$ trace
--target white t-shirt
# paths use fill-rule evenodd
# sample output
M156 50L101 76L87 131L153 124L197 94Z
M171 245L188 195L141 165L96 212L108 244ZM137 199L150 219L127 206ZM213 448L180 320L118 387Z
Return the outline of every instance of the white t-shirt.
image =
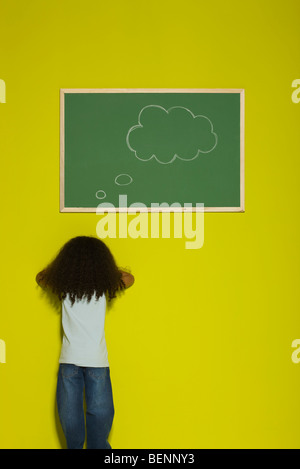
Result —
M98 301L94 295L89 303L84 299L75 302L72 306L68 295L62 302L62 315L63 337L62 345L59 363L67 363L85 367L108 367L109 365L104 329L106 306L106 298L104 294Z

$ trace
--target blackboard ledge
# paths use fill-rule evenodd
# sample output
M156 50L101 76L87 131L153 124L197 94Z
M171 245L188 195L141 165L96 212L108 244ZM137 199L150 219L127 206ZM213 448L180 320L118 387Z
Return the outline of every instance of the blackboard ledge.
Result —
M171 212L180 213L192 212L219 213L225 212L228 213L244 213L245 209L242 207L172 207L151 207L147 208L143 207L120 207L110 208L112 207L96 209L97 207L88 208L84 207L65 207L60 209L60 213L105 213L135 213L139 212L144 213L154 213L158 212L171 213Z

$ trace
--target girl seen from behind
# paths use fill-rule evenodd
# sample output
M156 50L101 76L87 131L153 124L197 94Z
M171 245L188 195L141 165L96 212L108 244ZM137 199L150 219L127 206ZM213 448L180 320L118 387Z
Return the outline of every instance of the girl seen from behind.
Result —
M58 297L62 304L62 315L63 337L59 363L59 368L57 386L57 406L60 420L67 444L68 449L82 449L85 441L85 435L87 440L87 449L111 449L108 439L114 416L114 409L107 350L104 331L106 304L116 297L119 292L131 286L134 282L134 277L129 273L118 269L112 254L108 248L100 239L86 236L79 236L68 241L62 248L54 260L43 270L37 274L36 281L42 288L48 288ZM86 415L85 417L83 402L85 389Z

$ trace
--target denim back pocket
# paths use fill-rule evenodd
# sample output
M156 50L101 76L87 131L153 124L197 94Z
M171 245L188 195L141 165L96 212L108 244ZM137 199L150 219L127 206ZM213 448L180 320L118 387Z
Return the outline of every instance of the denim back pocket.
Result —
M93 378L97 380L101 380L106 378L106 377L109 372L109 367L88 367L87 370L88 374Z
M61 368L61 372L64 377L71 377L77 374L78 374L78 366L71 364L62 363L60 364Z

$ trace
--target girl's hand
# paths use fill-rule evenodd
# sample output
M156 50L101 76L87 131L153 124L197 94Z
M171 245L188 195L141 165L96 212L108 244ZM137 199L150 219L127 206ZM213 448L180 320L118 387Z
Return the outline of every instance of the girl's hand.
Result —
M39 286L44 287L46 286L44 281L44 277L45 269L43 270L37 274L36 278L36 282L37 282Z
M125 286L125 288L128 288L133 285L133 284L135 280L133 275L127 272L120 270L121 275L121 279Z

